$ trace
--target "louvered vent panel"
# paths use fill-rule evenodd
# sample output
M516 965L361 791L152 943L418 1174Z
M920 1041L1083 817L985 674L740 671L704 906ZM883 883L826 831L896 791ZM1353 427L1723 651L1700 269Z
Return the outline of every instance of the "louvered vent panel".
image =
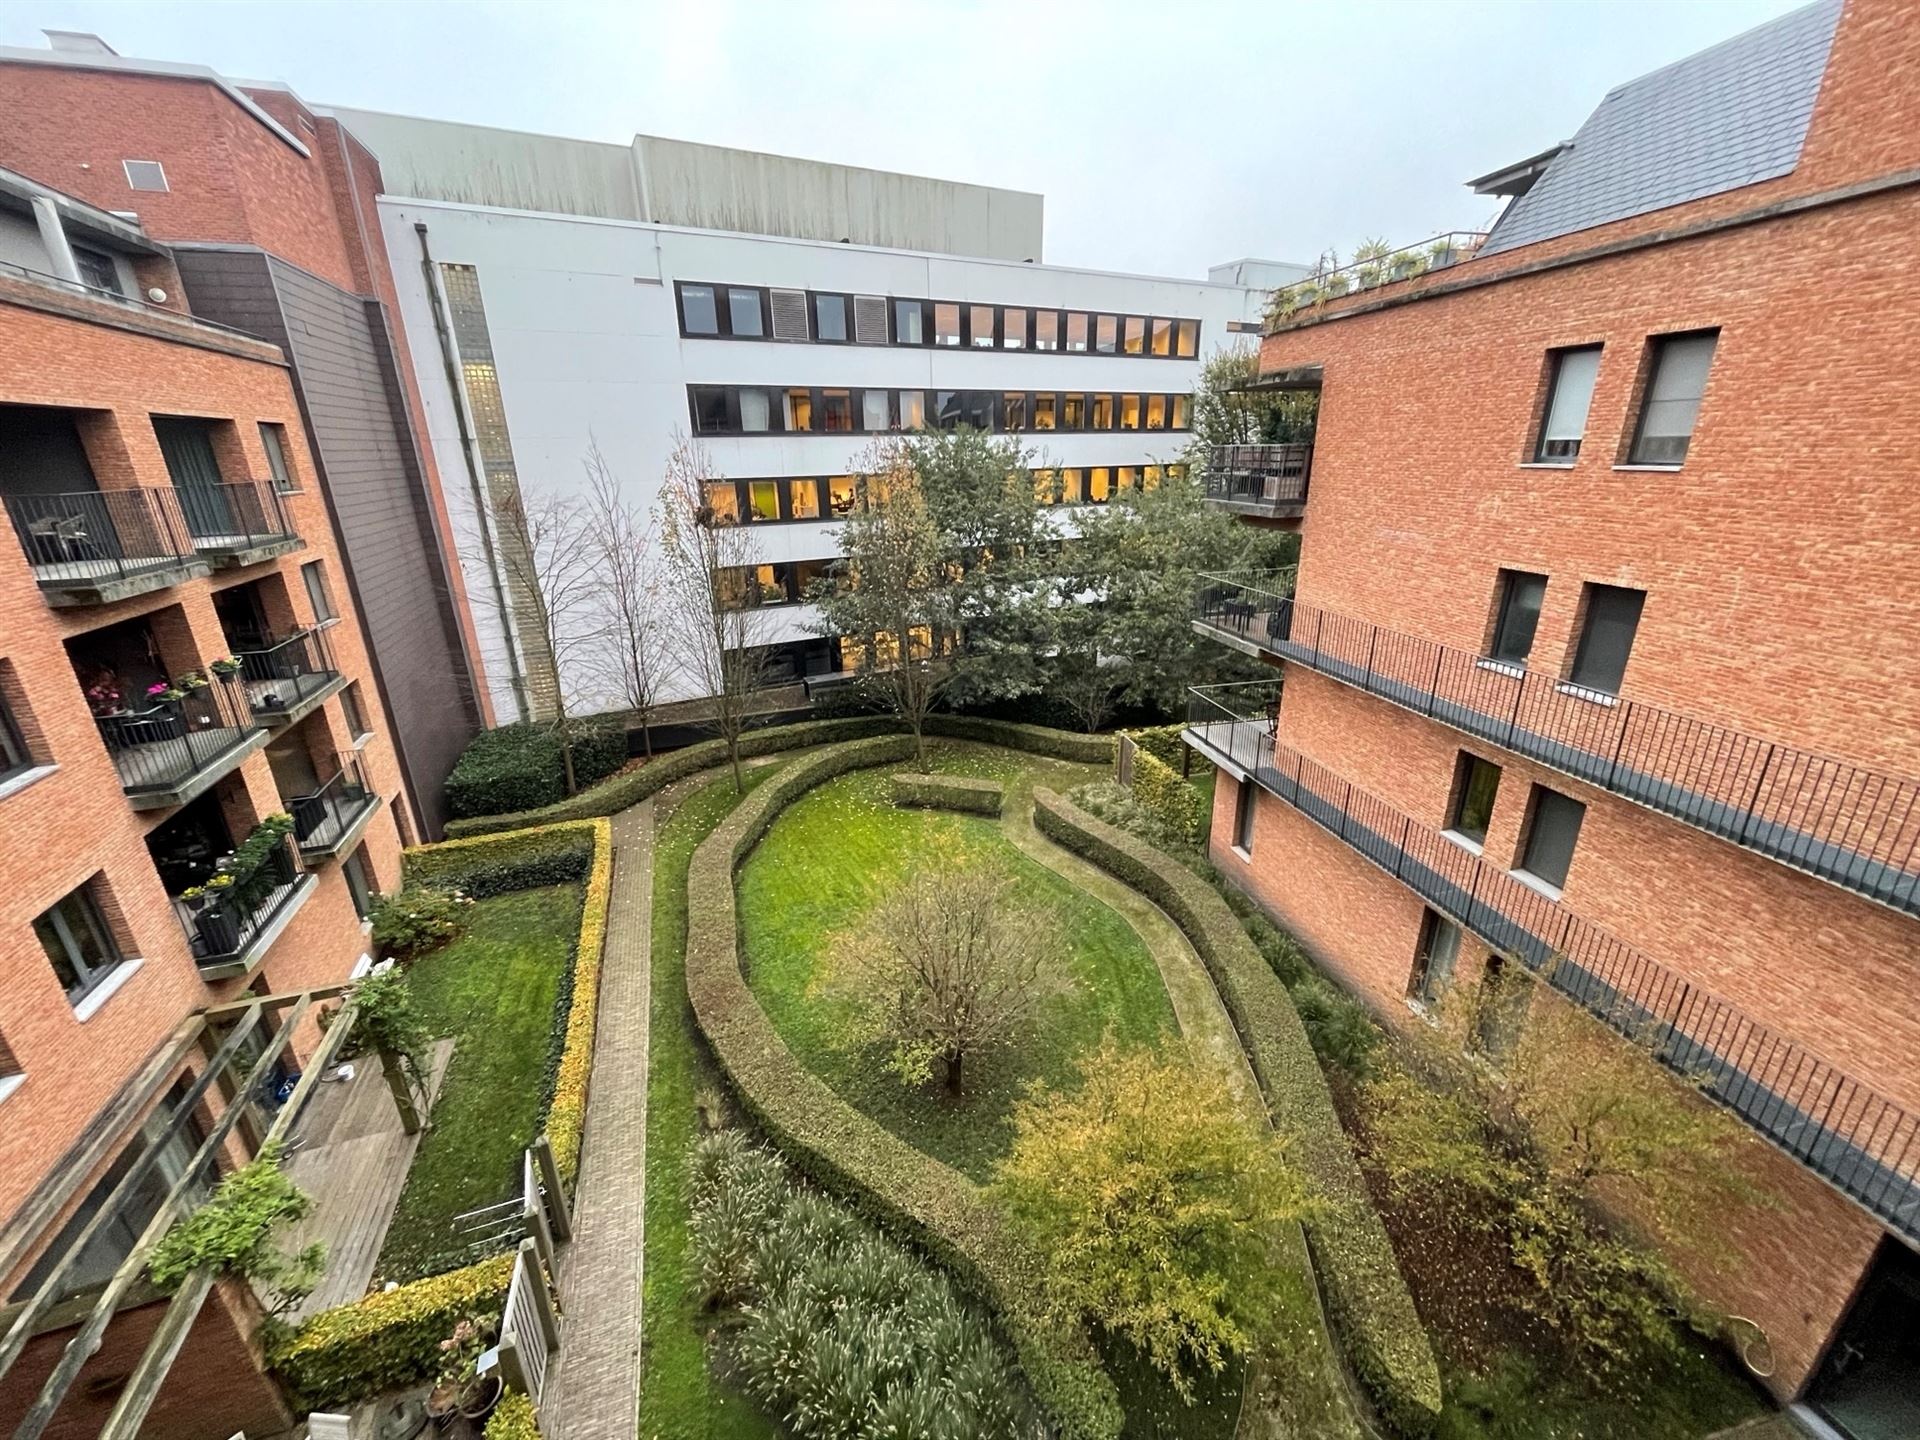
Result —
M886 344L888 339L887 328L887 303L885 297L857 295L853 298L855 342L861 344Z
M809 339L807 293L800 290L770 289L773 339L804 341Z

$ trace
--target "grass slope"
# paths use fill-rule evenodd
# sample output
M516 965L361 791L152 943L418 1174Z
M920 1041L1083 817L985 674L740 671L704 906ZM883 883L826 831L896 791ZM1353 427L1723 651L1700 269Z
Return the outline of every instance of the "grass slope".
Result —
M781 1432L746 1400L715 1379L708 1368L705 1339L707 1323L688 1258L687 1168L701 1129L694 1098L703 1087L719 1088L719 1076L698 1040L686 989L687 871L693 851L738 801L730 777L722 777L693 792L655 831L651 945L650 1045L646 1147L645 1250L643 1293L643 1365L638 1433L640 1440L773 1440ZM746 773L749 790L768 779L779 767L763 767Z
M468 930L459 940L414 962L409 980L430 1034L455 1038L456 1046L375 1270L382 1278L404 1280L465 1264L468 1257L450 1230L455 1215L511 1198L521 1177L521 1154L536 1132L559 985L577 944L582 902L579 886L554 886L481 900L467 912Z
M886 769L841 776L802 798L782 815L746 863L739 882L749 983L794 1054L845 1099L910 1144L984 1182L1010 1139L1010 1109L1032 1080L1070 1083L1075 1058L1110 1028L1122 1041L1144 1043L1176 1027L1154 960L1123 917L1019 852L995 821L949 813L898 809L890 804ZM834 940L858 925L873 906L917 871L948 869L959 863L990 865L1009 878L1013 903L1041 915L1073 984L1070 992L1044 1001L1031 1036L1017 1048L976 1062L969 1069L967 1098L956 1105L934 1090L909 1091L870 1056L849 1049L842 1039L850 1002L815 985ZM1023 806L1035 767L1005 753L938 745L932 753L935 770L1011 781L1020 795L1008 807Z

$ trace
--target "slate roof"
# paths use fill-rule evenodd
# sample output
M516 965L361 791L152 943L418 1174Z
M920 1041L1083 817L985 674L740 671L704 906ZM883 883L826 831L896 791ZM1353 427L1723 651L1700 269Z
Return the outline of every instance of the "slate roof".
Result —
M1784 175L1798 163L1843 0L1820 0L1612 90L1531 189L1508 204L1479 253L1488 255Z

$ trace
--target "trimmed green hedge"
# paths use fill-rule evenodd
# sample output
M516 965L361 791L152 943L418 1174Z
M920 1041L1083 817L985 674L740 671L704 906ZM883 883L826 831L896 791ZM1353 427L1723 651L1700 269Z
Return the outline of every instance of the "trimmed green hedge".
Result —
M1178 771L1182 768L1187 749L1181 738L1185 726L1177 724L1147 728L1130 729L1125 732L1141 748L1166 765Z
M726 743L716 738L658 757L642 767L561 802L533 811L480 815L451 822L446 828L450 838L469 837L561 821L609 816L645 800L673 782L728 763ZM888 716L867 715L751 730L741 737L741 756L749 758L812 745L843 742L897 731L899 725Z
M1187 845L1198 846L1207 826L1209 815L1201 794L1175 769L1144 747L1135 752L1131 788L1137 800Z
M524 830L415 848L403 853L403 872L406 884L461 890L477 899L554 884L582 882L590 872L594 849L594 833L589 825Z
M433 1379L444 1357L438 1347L461 1319L474 1312L497 1312L505 1300L514 1257L507 1254L458 1270L369 1295L359 1301L325 1310L269 1341L269 1364L288 1389L297 1410L342 1409L365 1397Z
M1004 788L999 782L960 776L926 774L907 770L891 776L892 801L895 806L952 810L997 817L1003 812Z
M559 802L566 797L564 753L557 734L548 723L516 723L481 732L465 748L447 779L445 791L450 813L456 817L483 815L503 807L523 811ZM583 721L574 723L574 764L576 785L583 789L615 773L628 759L625 725L603 721Z
M1305 1029L1281 981L1215 889L1172 857L1086 813L1051 791L1040 788L1035 795L1035 822L1042 833L1102 867L1156 902L1186 934L1211 974L1252 1063L1277 1130L1286 1136L1325 1203L1305 1224L1321 1284L1355 1368L1385 1419L1403 1435L1430 1433L1444 1400L1438 1367L1380 1218L1373 1207Z
M1068 761L1109 766L1114 762L1116 742L1112 734L1088 734L976 716L940 714L928 717L925 728L928 734L995 745Z
M1036 1283L1041 1266L1008 1232L982 1190L955 1171L905 1143L843 1101L792 1054L753 995L741 973L735 869L784 809L803 794L841 773L911 760L913 747L909 736L890 736L839 746L794 765L750 795L694 853L688 880L687 984L696 1020L747 1111L788 1157L825 1188L849 1198L875 1218L904 1232L996 1309L1036 1395L1063 1440L1116 1440L1123 1423L1118 1397L1083 1328L1049 1315Z
M533 1400L523 1392L511 1391L503 1397L486 1424L482 1440L542 1440Z

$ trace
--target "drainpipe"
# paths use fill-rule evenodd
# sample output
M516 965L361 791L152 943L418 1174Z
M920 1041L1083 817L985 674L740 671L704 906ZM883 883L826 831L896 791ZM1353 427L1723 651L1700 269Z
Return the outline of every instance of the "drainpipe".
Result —
M429 245L427 224L417 221L414 227L419 241L422 267L434 325L453 402L461 453L474 505L489 583L500 620L517 720L524 722L530 718L524 669L513 632L513 621L494 543L485 485L474 457L476 446L454 340Z

